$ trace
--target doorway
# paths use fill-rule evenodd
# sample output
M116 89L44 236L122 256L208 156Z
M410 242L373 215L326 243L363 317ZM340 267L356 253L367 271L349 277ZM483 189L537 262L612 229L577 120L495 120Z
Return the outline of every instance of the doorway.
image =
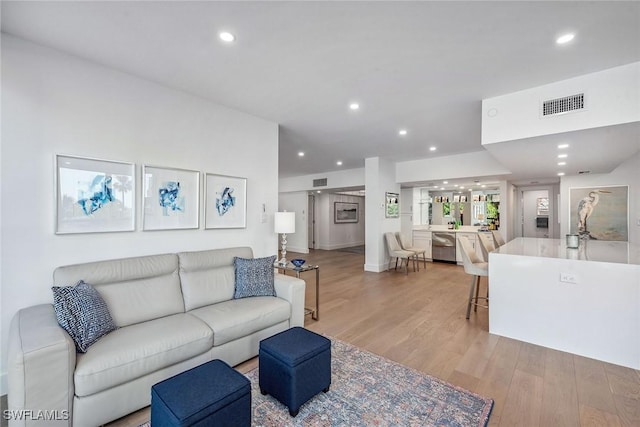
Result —
M516 234L521 237L544 238L549 238L554 236L554 205L552 197L553 191L548 188L533 188L531 189L520 189L520 202L518 211L518 215L520 219L520 227L517 227Z

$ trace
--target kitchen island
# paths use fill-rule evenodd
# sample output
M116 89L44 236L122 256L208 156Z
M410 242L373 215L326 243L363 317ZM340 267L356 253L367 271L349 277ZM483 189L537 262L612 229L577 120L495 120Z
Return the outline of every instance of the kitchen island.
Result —
M582 242L579 249L566 248L565 239L516 238L489 255L489 283L490 289L489 332L495 334L620 365L640 370L640 246L627 243L591 240Z

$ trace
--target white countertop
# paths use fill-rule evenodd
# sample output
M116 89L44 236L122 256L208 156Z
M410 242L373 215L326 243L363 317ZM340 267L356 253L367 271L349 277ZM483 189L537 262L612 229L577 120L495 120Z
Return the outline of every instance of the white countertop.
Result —
M453 232L467 232L476 233L481 228L477 226L462 226L458 229L448 229L448 225L424 225L422 226L414 226L412 231L420 231Z
M578 249L566 248L566 239L526 238L520 237L512 240L491 253L562 259L616 263L640 265L640 246L628 243L629 242L589 240L581 241Z

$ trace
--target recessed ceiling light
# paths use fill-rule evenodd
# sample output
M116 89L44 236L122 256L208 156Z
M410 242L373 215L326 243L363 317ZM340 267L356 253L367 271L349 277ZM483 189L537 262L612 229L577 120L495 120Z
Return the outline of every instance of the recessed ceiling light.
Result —
M448 181L443 181L443 184L448 184Z
M558 175L559 176L563 176L566 174L563 172L558 172L557 176Z
M407 131L406 129L403 129L399 130L398 134L401 136L403 136L407 135Z
M564 162L558 162L557 164L558 166L562 166L566 165L566 162L562 161Z
M444 187L440 187L440 190L444 190Z
M566 158L569 156L566 154L560 154L559 153L558 158Z
M235 40L235 36L229 32L222 32L220 33L219 34L219 38L224 41L229 43L234 41Z
M455 183L454 187L458 187L457 183L456 185Z
M432 187L437 189L438 187L439 186L435 185Z
M460 189L464 189L465 187L464 186L460 186Z
M321 190L317 190L317 193L321 193Z
M567 33L557 38L556 41L557 44L565 44L573 40L575 36L575 34L571 33Z
M338 161L335 163L339 166L340 166L344 163L342 161Z
M301 151L302 152L298 152L298 156L302 157L306 154L305 153Z
M349 105L349 108L352 110L358 110L360 108L359 104L354 102Z
M560 149L564 149L569 147L569 144L559 144L558 147Z
M431 151L436 151L437 149L437 147L433 146L432 146L428 149Z
M486 185L483 185L480 187L485 188L486 188Z

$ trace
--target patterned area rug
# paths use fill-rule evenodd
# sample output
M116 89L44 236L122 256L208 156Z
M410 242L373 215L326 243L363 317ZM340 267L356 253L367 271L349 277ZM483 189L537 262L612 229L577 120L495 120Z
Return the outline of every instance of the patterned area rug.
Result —
M329 393L320 393L303 405L295 418L290 417L288 409L272 397L261 395L258 384L258 367L246 374L252 384L252 426L292 426L486 426L493 406L493 400L478 395L440 380L338 340L332 342L332 383Z

